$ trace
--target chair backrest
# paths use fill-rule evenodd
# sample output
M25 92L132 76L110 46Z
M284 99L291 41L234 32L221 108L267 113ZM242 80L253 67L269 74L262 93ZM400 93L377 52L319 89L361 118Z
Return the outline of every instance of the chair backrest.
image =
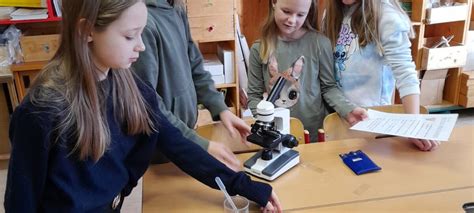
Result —
M350 130L350 125L342 118L336 113L331 113L325 117L323 124L323 128L325 132L325 141L338 140L352 138L373 138L378 134ZM403 105L398 104L396 105L390 105L371 107L369 108L371 109L384 112L393 113L404 113ZM420 114L427 114L428 112L427 108L423 106L420 106Z
M203 125L196 128L196 132L202 137L215 142L223 143L230 148L233 152L238 153L256 151L261 149L261 147L252 143L248 146L240 141L240 138L232 138L227 131L223 125L219 122ZM295 136L300 144L304 142L304 128L302 123L299 119L291 118L290 121L290 133ZM244 120L247 124L251 125L255 122L255 118L245 118Z

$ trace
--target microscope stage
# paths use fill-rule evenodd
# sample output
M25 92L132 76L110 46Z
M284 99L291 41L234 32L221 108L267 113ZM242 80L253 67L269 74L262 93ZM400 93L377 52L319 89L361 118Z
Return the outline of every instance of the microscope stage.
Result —
M255 176L271 181L275 179L285 172L287 171L299 163L299 152L291 149L281 154L278 154L270 160L261 160L262 150L257 153L249 159L244 163L244 170L249 173Z

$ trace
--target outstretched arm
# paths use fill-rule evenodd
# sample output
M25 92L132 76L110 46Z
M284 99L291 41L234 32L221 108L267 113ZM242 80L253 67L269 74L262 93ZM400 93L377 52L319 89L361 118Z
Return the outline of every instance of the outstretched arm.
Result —
M231 170L212 157L193 143L190 143L186 138L182 136L181 132L172 125L165 119L159 119L159 138L157 144L158 148L174 163L181 169L199 181L213 188L217 189L217 185L214 180L217 176L221 178L227 189L231 195L239 194L246 197L262 206L266 206L270 199L272 190L268 184L252 181L247 175L242 172L235 172ZM164 118L163 114L159 114L160 118Z

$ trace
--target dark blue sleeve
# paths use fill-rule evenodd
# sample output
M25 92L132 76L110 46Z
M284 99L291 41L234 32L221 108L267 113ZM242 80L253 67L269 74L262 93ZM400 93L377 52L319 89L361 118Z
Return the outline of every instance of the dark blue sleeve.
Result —
M122 196L128 196L136 185L138 181L143 175L148 167L150 163L151 156L152 156L156 147L156 143L150 141L147 136L143 136L136 142L136 146L131 150L124 163L128 170L129 180L127 184L122 191Z
M159 135L157 147L174 163L182 170L201 182L213 188L217 189L217 185L215 182L215 177L219 176L225 185L230 195L238 194L247 198L257 203L262 206L266 206L271 194L272 189L270 185L264 183L252 181L249 176L242 172L235 172L228 168L210 155L196 144L185 138L177 128L170 124L160 112L159 117Z
M15 111L12 117L10 125L10 140L12 144L11 154L9 164L7 181L4 204L5 212L36 212L41 201L47 175L49 147L52 128L52 122L48 117L48 113L39 112L32 108L31 105L25 104L26 106L20 105Z

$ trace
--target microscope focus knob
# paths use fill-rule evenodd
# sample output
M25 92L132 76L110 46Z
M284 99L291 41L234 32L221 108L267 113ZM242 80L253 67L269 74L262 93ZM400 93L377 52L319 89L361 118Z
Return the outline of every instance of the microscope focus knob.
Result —
M264 149L262 152L261 158L263 159L261 160L271 160L272 158L273 151L270 149Z
M298 145L298 141L297 141L296 137L292 136L294 135L288 134L284 136L283 142L283 146L290 148L290 149L297 146Z

